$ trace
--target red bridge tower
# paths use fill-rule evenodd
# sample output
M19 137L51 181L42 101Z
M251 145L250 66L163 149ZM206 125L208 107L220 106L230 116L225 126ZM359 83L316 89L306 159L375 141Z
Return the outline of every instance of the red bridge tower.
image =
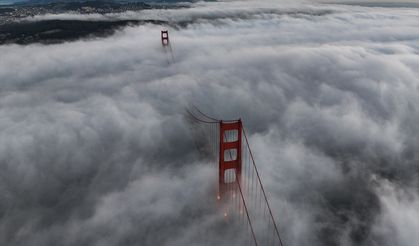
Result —
M220 151L219 156L219 189L218 198L219 200L224 198L226 192L230 190L236 190L237 186L237 182L239 182L242 169L242 127L242 123L240 119L236 121L230 121L226 122L220 121L219 126L220 132L219 141L220 139L219 148Z
M168 46L169 44L169 39L168 30L162 30L161 33L161 37L162 45L164 46Z

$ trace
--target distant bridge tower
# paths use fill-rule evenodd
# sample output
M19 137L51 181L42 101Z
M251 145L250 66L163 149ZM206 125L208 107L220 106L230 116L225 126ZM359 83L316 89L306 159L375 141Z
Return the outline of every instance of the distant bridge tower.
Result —
M162 45L164 46L168 46L169 44L169 39L168 30L162 30L161 33L161 37Z
M219 152L219 185L218 200L224 200L227 192L232 192L235 194L237 187L238 182L240 182L240 178L242 170L242 123L240 119L236 121L220 121L219 124Z

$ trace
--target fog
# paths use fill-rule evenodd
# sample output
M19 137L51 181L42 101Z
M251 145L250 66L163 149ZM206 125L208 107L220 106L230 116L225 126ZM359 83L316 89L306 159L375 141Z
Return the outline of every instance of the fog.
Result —
M0 241L7 245L234 245L237 239L227 233L221 235L214 227L219 216L213 203L216 170L200 156L194 144L195 137L185 116L185 108L192 104L216 118L242 118L282 237L286 245L411 245L418 241L419 189L418 185L419 103L419 45L418 10L405 8L370 8L357 6L244 1L196 3L185 9L149 10L119 14L110 17L169 20L168 26L147 24L127 27L106 38L91 38L54 45L0 45L0 209ZM168 28L174 59L161 47L160 30ZM64 15L69 19L111 18L106 16ZM33 21L60 16L35 16Z

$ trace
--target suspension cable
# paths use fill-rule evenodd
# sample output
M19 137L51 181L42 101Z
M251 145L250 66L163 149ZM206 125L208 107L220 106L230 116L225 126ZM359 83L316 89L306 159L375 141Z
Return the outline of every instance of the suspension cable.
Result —
M281 237L280 237L278 229L271 210L264 188L261 181L259 173L255 164L254 158L248 142L247 136L245 131L244 127L242 127L246 142L247 147L250 154L255 171L262 191L271 219L272 219L276 234L279 240L279 242L281 246L283 245Z
M240 183L236 177L236 182L239 189L240 195L243 203L243 207L245 208L246 215L248 220L251 231L252 237L256 246L258 246L258 245L255 234L249 214L247 207L242 191Z

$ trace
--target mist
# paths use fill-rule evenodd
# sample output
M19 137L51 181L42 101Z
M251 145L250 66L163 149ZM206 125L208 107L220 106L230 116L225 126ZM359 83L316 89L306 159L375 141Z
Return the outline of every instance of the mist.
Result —
M185 108L192 104L215 118L242 118L276 220L285 245L391 245L410 246L418 241L419 187L418 171L419 115L419 45L418 10L413 8L375 8L341 5L241 1L237 2L199 2L182 9L153 9L110 16L88 15L35 16L31 21L59 18L72 19L150 19L167 21L168 25L140 24L119 29L109 37L92 37L51 45L36 44L24 45L9 44L0 46L0 192L0 242L10 245L235 245L235 237L214 228L218 218L213 191L217 172L198 152L194 143L195 137L185 116ZM163 28L169 30L174 59L161 47L160 32Z

